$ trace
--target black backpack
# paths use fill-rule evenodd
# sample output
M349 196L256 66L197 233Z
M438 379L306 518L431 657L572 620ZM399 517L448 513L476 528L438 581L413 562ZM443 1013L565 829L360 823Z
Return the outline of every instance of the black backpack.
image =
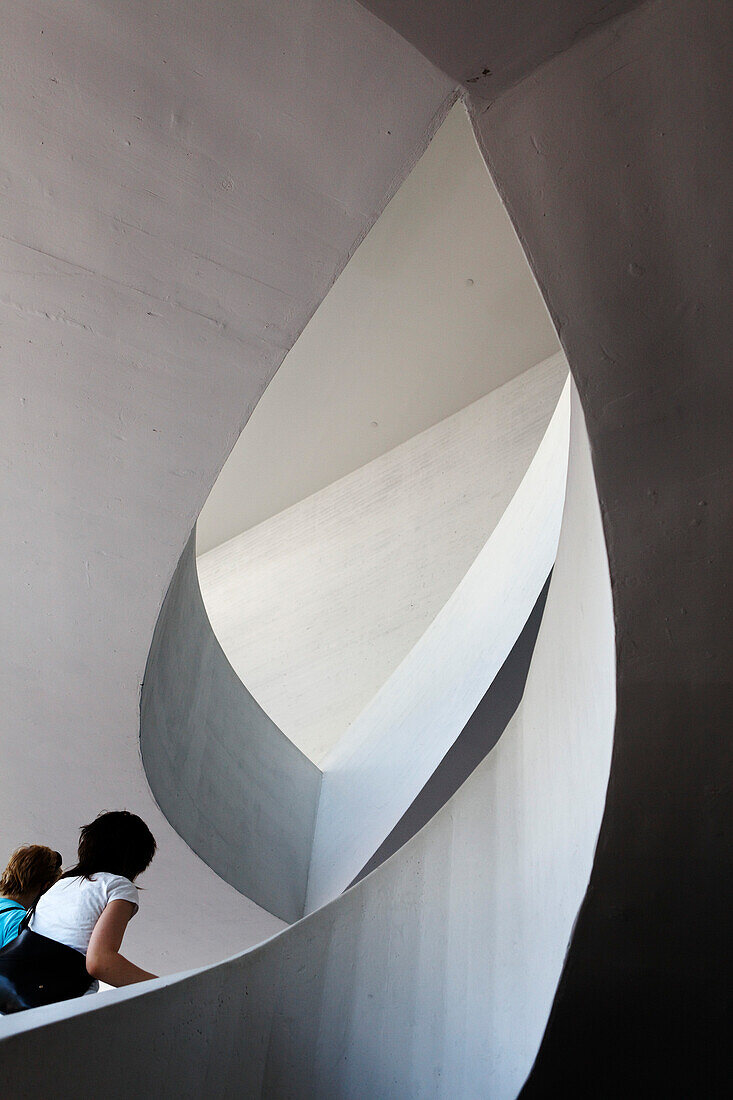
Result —
M8 1014L80 996L87 992L93 981L86 969L86 957L71 947L32 931L28 926L33 910L26 912L18 936L0 949L0 1014Z

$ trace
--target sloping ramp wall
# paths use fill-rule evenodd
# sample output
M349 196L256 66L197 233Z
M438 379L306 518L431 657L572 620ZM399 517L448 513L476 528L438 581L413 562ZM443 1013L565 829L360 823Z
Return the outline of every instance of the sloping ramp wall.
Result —
M499 740L521 702L543 614L550 581L549 576L529 618L510 653L455 743L450 748L432 775L386 838L354 879L357 883L378 867L403 846L432 819L479 765Z
M520 634L555 559L565 492L570 404L566 362L560 353L489 395L480 404L492 411L473 424L477 409L468 409L470 431L458 432L453 448L468 440L483 458L484 498L455 507L435 525L451 545L461 518L483 519L489 538L421 638L322 764L324 775L283 733L240 681L211 628L200 590L192 535L173 578L155 630L141 694L141 747L144 766L154 796L179 835L227 882L277 916L292 922L338 895L353 880L405 812L461 732ZM332 584L328 563L289 551L302 531L294 516L278 540L298 584L324 573ZM349 542L352 512L347 508L314 520L312 500L305 502L304 530L317 546L325 524L331 542ZM421 507L442 494L443 479L424 475L417 459L418 475L411 479L414 513L423 520L422 538L429 539L430 521ZM381 516L374 539L381 544L382 587L389 588L388 554L394 493L367 517ZM254 579L241 561L228 590L249 589L270 567L270 542L266 539L253 563ZM429 588L422 561L409 562L402 547L392 555L403 587ZM353 511L359 515L365 483L378 499L384 462L380 459L358 475ZM482 440L498 422L517 436L503 462L487 460L497 443ZM334 622L317 616L303 636L332 649L340 634L327 638ZM371 590L362 579L361 602L371 603ZM439 427L438 438L449 436L453 418ZM527 451L544 427L544 433L530 461ZM431 446L424 438L416 442L422 459ZM350 578L353 588L361 570L352 564ZM383 604L382 629L393 623ZM317 675L309 693L317 697L321 681ZM440 450L425 465L440 465ZM336 499L351 498L343 484ZM399 627L402 608L392 610ZM257 623L239 626L257 633ZM435 429L422 434L435 441ZM492 507L479 506L488 497Z

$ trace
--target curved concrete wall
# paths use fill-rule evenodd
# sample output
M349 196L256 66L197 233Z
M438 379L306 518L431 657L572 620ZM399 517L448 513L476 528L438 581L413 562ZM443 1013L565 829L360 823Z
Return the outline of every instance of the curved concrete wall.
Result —
M609 796L589 893L578 921L550 1027L526 1095L539 1098L559 1092L617 1097L632 1087L641 1095L726 1096L732 1076L730 1034L733 753L733 634L730 629L731 431L733 412L731 277L733 132L731 126L733 7L712 0L657 0L644 5L544 67L476 117L477 128L558 327L586 411L613 575L618 647L618 709Z
M522 699L532 656L543 615L550 579L549 577L525 626L502 667L458 738L448 751L427 782L384 841L353 881L358 882L388 859L428 823L473 772L496 744L508 725Z
M285 737L247 692L215 639L201 600L195 561L195 538L192 533L165 598L152 643L141 694L141 749L146 775L157 802L174 828L215 872L249 898L289 923L302 916L322 773Z
M460 734L521 633L555 559L563 509L567 464L571 388L568 380L541 443L521 483L492 534L450 599L377 695L322 762L323 773L307 887L306 911L312 911L346 888L396 825Z
M130 957L158 974L220 959L277 931L283 924L230 887L186 846L156 806L146 781L139 750L140 688L158 613L195 519L233 442L267 382L354 249L419 155L453 95L453 85L387 27L349 0L198 0L197 4L30 0L2 8L0 83L3 101L0 308L3 332L0 599L2 606L0 829L6 853L24 840L49 843L72 862L80 825L105 808L127 806L148 820L160 848L144 882L143 904L124 941Z
M730 830L733 636L730 629L731 427L733 416L731 349L731 116L733 8L717 0L529 1L511 6L467 0L457 13L441 0L413 6L394 0L363 0L471 91L480 141L558 329L586 411L612 571L618 643L618 712L609 799L591 887L577 926L550 1027L527 1096L570 1094L617 1098L632 1086L639 1094L728 1095L731 1077L730 1026L730 925L733 842Z
M205 971L105 995L104 1007L77 1002L33 1011L5 1021L0 1083L15 1096L128 1095L321 1098L490 1096L502 1100L516 1096L539 1045L578 906L585 892L604 801L612 738L614 665L610 586L588 448L576 397L574 406L568 490L557 562L522 704L498 745L431 823L384 865L332 903L256 949ZM72 1047L76 1053L73 1081L59 1078L56 1067Z
M177 831L219 875L277 916L291 921L331 899L353 880L403 815L463 729L518 637L554 560L564 497L569 415L569 388L567 382L549 426L514 497L463 580L414 648L324 762L325 776L283 735L239 681L212 633L201 601L191 539L164 602L148 662L141 703L141 743L145 768L154 796ZM469 425L480 435L496 420L517 430L515 448L498 468L510 485L536 427L537 407L544 409L566 370L560 355L485 399L490 415L470 409ZM384 479L377 476L370 518L392 512L393 494L378 500ZM278 526L291 570L303 561L291 551L300 524L288 535ZM508 486L500 481L489 496L494 507L504 502ZM347 516L329 515L330 525L353 536ZM455 514L450 515L445 542L454 546ZM472 434L459 431L451 441L454 450ZM443 481L424 496L443 500ZM420 444L418 455L431 448L435 429ZM259 548L264 568L269 567L268 541ZM254 580L237 574L238 586L250 590ZM439 439L451 439L450 422L440 426ZM314 528L311 506L302 522L306 530ZM316 640L324 628L321 623L305 635ZM517 418L526 410L530 424L517 426ZM394 457L385 480L394 480ZM339 580L323 570L329 584ZM445 445L432 460L439 464ZM491 440L491 453L503 435Z
M1 72L11 126L4 165L3 246L13 259L4 350L20 370L7 375L11 415L1 437L6 445L3 602L12 617L2 794L3 822L46 840L49 821L70 841L76 824L124 787L133 808L154 811L148 794L126 776L136 743L136 693L159 603L193 520L237 427L232 409L254 400L271 365L266 354L244 369L238 321L256 332L257 311L244 297L232 306L231 268L218 284L206 249L198 253L222 295L213 316L186 265L191 259L173 229L212 227L213 146L236 151L226 109L264 107L248 135L273 150L268 114L288 131L280 148L319 148L313 175L368 195L377 204L412 135L420 137L432 88L394 37L360 40L351 58L329 16L352 15L348 3L325 10L318 34L291 33L292 5L269 4L272 23L252 17L246 34L236 34L241 5L149 6L33 3L6 11L2 46L14 53ZM589 894L579 918L546 1041L531 1082L535 1094L625 1095L631 1082L650 1092L664 1069L674 1071L676 1091L698 1096L729 1061L730 1043L720 1010L727 996L728 900L721 886L730 868L727 803L730 768L728 564L723 534L729 506L728 270L729 187L721 167L730 153L729 114L720 91L730 85L730 10L720 3L658 0L579 44L576 39L617 6L560 0L563 29L541 71L524 80L548 43L540 2L514 6L523 27L478 0L462 9L463 40L490 75L495 31L500 87L514 86L483 119L482 136L568 351L587 411L611 556L619 631L619 706L609 798ZM80 1003L4 1022L4 1090L40 1095L151 1092L260 1087L263 1059L242 1058L241 1022L256 982L234 994L222 977L234 962L187 982L110 994L104 1012ZM305 1035L305 1050L335 1074L339 1042L373 1068L392 1038L370 1011L370 980L384 993L373 959L345 976L364 979L361 1019L347 1011L356 983L333 971L323 940L307 938L303 953L324 949L292 994L312 1007L334 982L343 992L317 1054ZM210 938L207 906L221 883L184 850L160 817L164 843L142 923L196 954L190 898ZM338 267L356 224L341 211L321 224L324 252L298 250L298 301L289 315L268 295L267 325L298 324ZM268 1087L283 1090L309 1068L288 1018L273 1038ZM442 1012L420 1049L405 1034L385 1090L412 1080L404 1061L445 1048ZM404 106L403 142L369 141L385 88L399 88L386 114ZM223 268L239 235L241 208L229 207L210 243ZM451 51L457 40L431 0L429 9L399 8ZM253 169L302 191L297 156L283 175L277 158L252 157ZM265 247L245 250L291 273L293 253L276 234ZM115 135L139 116L144 119L135 158ZM279 230L300 206L286 202L259 208ZM122 215L137 211L151 239L110 218L110 195ZM228 79L187 63L193 48L216 57ZM442 989L439 978L410 987L411 1005ZM277 991L269 971L260 1003L268 1013ZM399 854L346 897L353 898L401 858ZM334 34L324 65L308 50L328 40ZM558 853L550 836L536 866ZM133 33L118 16L123 10L139 17ZM391 949L399 957L402 927L395 923ZM320 922L318 913L274 944ZM249 87L244 44L251 50L254 79ZM140 86L121 83L132 71L145 77ZM439 941L460 939L446 921ZM357 92L346 104L338 85Z
M202 554L323 489L469 405L560 350L557 336L505 209L479 151L465 105L460 101L451 109L422 156L362 242L274 376L221 471L197 521L197 550Z
M214 631L241 680L280 729L319 765L418 641L458 585L503 514L535 454L557 402L568 368L560 353L524 372L483 398L302 502L198 558L201 593Z

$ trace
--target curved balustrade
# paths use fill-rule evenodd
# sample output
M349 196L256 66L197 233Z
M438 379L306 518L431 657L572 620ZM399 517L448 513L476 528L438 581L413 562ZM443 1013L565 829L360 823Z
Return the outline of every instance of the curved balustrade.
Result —
M26 1095L137 1095L242 1097L489 1096L502 1100L516 1096L539 1046L574 920L586 888L605 799L614 719L614 638L608 569L589 453L579 403L574 396L567 497L555 569L522 703L496 747L430 823L383 865L337 899L259 947L208 969L106 995L88 1006L80 1001L36 1010L7 1022L0 1083L25 1081ZM54 1068L74 1042L74 1084L67 1089ZM42 1043L43 1057L30 1055Z
M539 447L508 507L460 584L408 655L322 762L323 777L317 814L305 909L314 910L345 888L373 855L413 801L465 727L523 629L555 559L565 494L571 390L567 382Z

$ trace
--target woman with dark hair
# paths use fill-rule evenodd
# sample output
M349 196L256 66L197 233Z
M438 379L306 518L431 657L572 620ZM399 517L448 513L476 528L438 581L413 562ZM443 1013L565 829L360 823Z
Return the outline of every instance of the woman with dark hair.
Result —
M156 977L120 955L120 948L128 924L137 911L139 894L134 881L149 865L155 853L156 843L149 829L138 816L128 811L114 811L100 814L93 822L81 828L77 863L60 878L39 900L31 917L30 928L34 933L65 945L86 956L86 970L93 980L88 992L96 991L100 980L112 986L122 986Z
M0 948L16 938L27 910L36 903L40 895L57 881L61 873L62 858L59 852L42 845L28 845L19 848L13 853L0 878Z

